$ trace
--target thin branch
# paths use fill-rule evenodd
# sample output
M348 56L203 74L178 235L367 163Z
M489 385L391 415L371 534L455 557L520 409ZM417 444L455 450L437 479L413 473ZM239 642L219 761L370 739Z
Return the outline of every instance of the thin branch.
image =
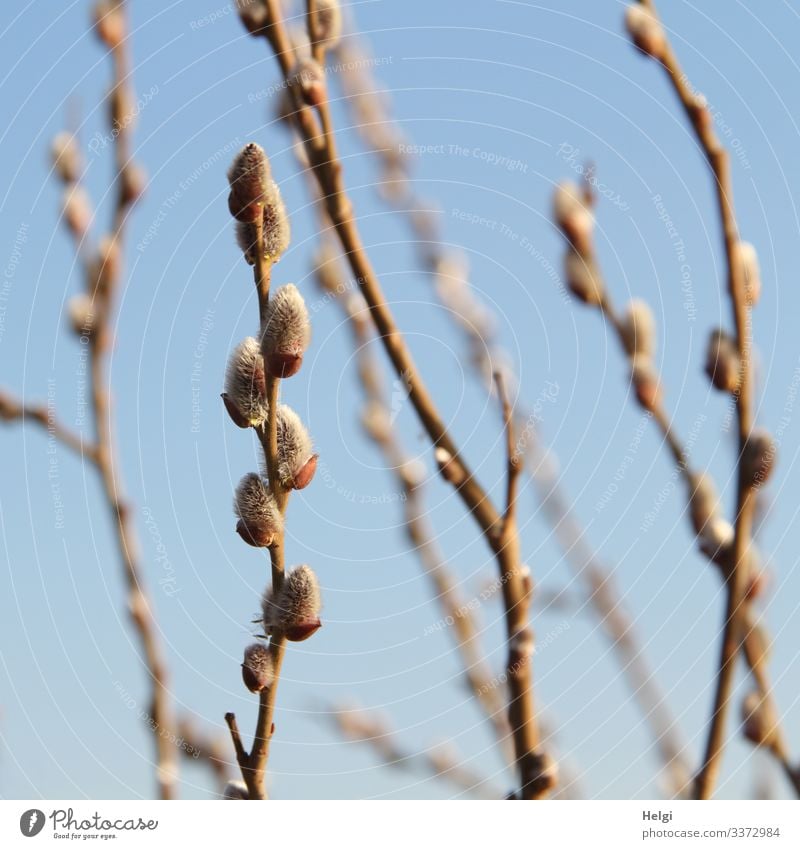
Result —
M518 382L509 365L510 359L496 337L496 327L500 324L489 308L472 294L464 258L444 245L438 223L427 202L417 194L414 183L409 178L405 159L398 154L403 136L386 106L388 92L376 90L376 84L368 75L369 62L351 36L337 46L346 105L353 111L353 122L367 147L379 157L383 170L379 184L381 195L408 220L421 261L435 281L434 289L447 314L466 338L473 375L487 389L487 376L501 365L507 383ZM600 564L555 474L545 475L537 429L522 412L516 415L527 465L546 515L576 576L586 581L588 599L620 660L620 666L634 698L638 702L671 780L672 793L679 794L689 781L690 769L676 722L648 664L610 573Z
M555 771L546 755L539 752L539 738L533 701L532 668L533 638L527 621L529 597L519 555L519 543L516 529L501 541L498 535L500 516L462 457L425 385L394 319L363 245L342 177L342 167L338 157L327 97L323 91L315 91L315 111L302 101L296 85L288 85L294 108L293 119L303 141L310 165L340 244L367 303L383 344L396 372L408 384L410 400L435 447L446 450L457 473L457 491L480 527L498 562L502 584L509 652L508 673L510 695L509 718L514 738L517 764L520 771L521 793L524 798L542 798L555 783ZM284 79L289 83L292 76L293 51L277 1L266 0L269 23L262 32L278 60ZM315 114L323 129L320 135Z
M89 443L85 442L82 435L73 431L63 424L46 405L26 405L0 390L0 419L8 423L18 420L23 424L30 422L37 424L46 430L50 436L57 440L80 456L96 464L97 458L97 452L95 446Z
M713 177L727 263L728 288L741 368L739 388L736 394L739 442L738 478L731 574L727 582L727 599L714 704L703 763L696 780L695 798L706 799L711 798L718 778L725 742L725 728L733 687L736 659L741 645L742 621L746 604L747 560L751 537L755 502L753 482L748 477L742 459L753 426L752 375L751 363L752 331L742 263L738 259L739 232L735 212L729 155L715 132L713 119L706 100L691 87L664 32L664 48L659 59L678 97L707 161ZM652 0L641 0L641 4L657 15L656 6Z

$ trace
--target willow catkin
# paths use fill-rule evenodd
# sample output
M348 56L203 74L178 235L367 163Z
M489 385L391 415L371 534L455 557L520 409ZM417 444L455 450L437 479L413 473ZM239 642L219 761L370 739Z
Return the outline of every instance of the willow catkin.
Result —
M268 403L266 395L266 380L261 350L256 338L246 337L231 354L226 370L225 387L222 397L227 411L236 425L242 428L262 426L267 421L268 411Z
M310 341L310 325L308 313L304 300L297 287L292 284L287 284L276 291L269 301L262 328L262 348L264 352L266 370L272 377L287 378L297 373L301 367L304 354Z
M649 306L646 302L640 299L632 299L627 306L621 320L620 330L623 343L627 353L631 357L639 355L649 358L654 357L656 345L656 326L655 319Z
M280 590L276 593L272 586L268 587L262 599L262 622L265 632L269 634L281 633L290 641L298 642L310 638L320 627L321 596L317 577L309 565L300 565L289 571L285 577Z
M581 253L588 253L591 246L591 241L594 224L594 217L592 211L587 206L582 192L579 186L571 181L563 181L557 185L553 195L553 217L556 224L571 244Z
M304 489L311 481L316 470L318 455L314 453L311 438L297 413L287 405L280 404L277 414L277 431L278 453L277 474L279 481L284 488L297 490Z
M722 391L730 393L736 393L740 384L741 374L741 362L736 341L722 329L715 329L710 333L706 354L705 371L713 386Z
M283 519L275 500L261 476L255 473L248 473L241 480L236 490L234 502L234 510L239 519L236 530L240 537L248 544L255 547L269 547L283 529Z
M272 655L267 645L258 642L250 645L245 649L242 667L243 682L250 692L257 693L272 685L274 678L274 664Z
M278 261L290 244L291 230L288 215L278 185L271 179L263 199L262 212L262 236L264 244L264 257L274 262ZM236 228L237 242L249 264L254 266L257 252L257 229L252 221L237 221Z
M315 7L314 36L316 41L321 44L328 50L333 49L338 43L341 37L342 29L342 18L340 5L338 0L316 0Z
M625 24L629 35L635 46L644 54L656 59L663 58L667 43L662 24L654 12L640 5L632 5L627 8L625 16Z
M599 306L603 301L605 293L603 281L595 262L590 256L580 253L570 244L565 257L565 275L567 284L571 292L580 300L589 306Z
M257 221L262 212L262 206L269 190L272 179L268 158L260 145L252 142L245 145L235 156L227 173L230 190L228 202L230 212L238 221L249 222Z
M755 248L750 242L740 241L736 243L736 259L740 264L742 276L744 283L744 292L746 301L749 306L754 306L759 302L761 291L761 276L758 256Z
M51 158L55 172L64 183L75 183L79 179L82 161L80 153L73 134L64 130L55 136L51 145Z

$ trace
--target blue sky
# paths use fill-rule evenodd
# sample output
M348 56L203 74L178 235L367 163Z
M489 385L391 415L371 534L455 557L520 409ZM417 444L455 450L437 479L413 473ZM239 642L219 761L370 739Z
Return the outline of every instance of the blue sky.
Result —
M274 121L276 62L219 0L164 4L132 0L134 81L142 103L134 140L151 182L131 221L126 277L112 366L122 465L142 545L145 571L167 648L176 701L205 727L223 735L225 710L235 709L245 735L254 727L256 703L240 683L239 663L266 574L262 557L236 537L230 502L235 483L257 463L254 442L229 422L218 399L228 352L254 328L257 308L250 273L235 245L226 199L225 171L235 149L253 138L267 149L291 214L294 242L274 273L277 283L296 282L312 308L314 338L302 372L285 385L284 396L306 419L320 453L322 475L290 504L288 559L313 565L324 587L325 629L290 652L281 685L271 771L276 798L447 797L458 791L419 772L382 769L369 749L342 741L319 714L327 703L351 700L387 716L407 746L420 750L447 738L496 785L510 785L485 725L461 684L459 663L445 632L425 633L441 616L402 531L394 481L357 424L361 401L349 335L334 304L320 303L309 273L316 224L286 134ZM708 331L730 320L711 179L662 72L634 51L622 33L622 2L389 3L375 0L351 6L353 25L369 39L379 79L410 142L430 148L412 157L416 189L438 205L445 240L466 250L474 287L499 315L499 331L521 377L521 395L531 403L551 384L559 388L542 412L541 435L560 458L562 482L602 559L614 575L695 761L702 749L724 600L718 577L694 549L667 453L630 399L624 362L597 315L564 299L546 266L560 267L562 243L549 220L552 186L590 158L611 195L598 206L598 250L617 304L637 295L650 301L659 322L659 362L678 433L693 440L692 461L713 472L731 510L733 445L723 397L710 390L701 369ZM153 794L151 745L139 714L146 709L146 681L127 622L114 540L95 475L60 446L54 456L42 431L3 428L0 485L0 794L5 797L115 798ZM771 660L776 694L795 753L799 751L797 571L799 417L793 407L800 365L796 186L799 98L794 52L800 21L789 3L727 2L724 17L684 1L660 5L687 75L714 105L718 131L730 148L741 232L759 251L765 291L753 317L758 369L758 420L780 438L780 462L768 491L770 512L759 539L773 575L765 616L776 639ZM34 401L52 396L64 421L79 427L83 355L62 321L64 305L80 284L71 243L58 224L59 189L49 172L48 145L70 110L78 115L99 236L112 208L106 189L113 162L103 139L109 62L87 26L89 4L72 2L56 13L42 1L5 6L2 24L0 258L3 265L0 384ZM535 609L537 694L557 732L558 746L591 797L646 798L659 794L657 755L597 623L579 595L572 609ZM485 486L499 497L504 481L498 412L465 368L465 350L423 272L405 221L376 197L376 158L364 152L344 104L334 103L346 174L366 245L426 380ZM403 405L396 421L407 449L426 463L431 519L467 597L475 597L495 573L488 551L452 491L433 477L431 451L409 405ZM543 591L568 587L571 576L529 484L521 492L523 553ZM727 750L719 795L746 796L769 764L737 739ZM502 609L489 601L477 611L490 662L499 670L504 658ZM207 797L213 783L202 767L183 764L182 796ZM619 490L598 508L613 481Z

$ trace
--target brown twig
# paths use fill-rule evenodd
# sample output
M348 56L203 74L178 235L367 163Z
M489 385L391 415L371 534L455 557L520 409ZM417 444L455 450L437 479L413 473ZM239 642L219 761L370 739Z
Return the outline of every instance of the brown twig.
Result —
M358 708L339 706L328 706L325 713L333 722L338 731L347 739L365 743L374 751L384 765L394 768L415 769L452 783L467 795L483 799L501 799L504 795L487 780L464 765L464 758L450 743L433 746L416 752L405 749L397 740L395 735L385 720L373 712Z
M519 556L518 534L501 533L501 517L461 455L450 435L425 385L383 294L380 284L364 248L344 184L326 94L317 87L314 93L315 104L313 108L304 102L296 84L288 86L294 109L293 119L301 138L328 215L362 293L386 351L397 373L408 384L410 400L434 446L447 452L458 482L457 491L481 529L497 560L502 583L509 653L508 674L510 696L509 717L515 744L516 760L520 773L521 793L524 798L542 798L555 783L555 772L547 757L538 751L539 739L533 701L531 660L533 645L528 622L528 595ZM293 71L293 51L277 1L266 0L268 24L260 33L269 43L278 61L284 79L291 83ZM519 640L526 633L531 639Z
M85 262L86 291L92 303L91 330L80 331L88 333L91 386L91 407L95 432L93 444L87 445L80 436L71 433L41 408L25 408L13 401L5 401L12 409L16 405L22 419L44 425L58 439L90 460L98 471L114 527L126 585L129 612L144 655L144 663L150 680L151 699L148 725L152 728L156 744L157 776L160 798L169 799L174 797L177 765L166 668L159 636L150 602L145 594L139 561L138 541L132 521L130 508L122 494L121 471L114 441L111 390L106 372L107 360L112 344L115 299L121 284L119 255L122 249L125 227L131 207L138 195L136 180L141 178L132 169L130 116L120 115L120 104L131 103L129 39L124 0L119 0L110 11L113 37L107 39L105 25L97 25L100 36L110 49L113 69L111 124L113 132L117 197L108 247L115 257L101 257L101 268ZM84 234L71 227L78 255L86 256ZM77 188L77 174L63 176L69 190Z
M739 444L738 477L731 573L727 581L727 599L714 704L703 763L696 779L695 798L706 799L711 797L718 778L725 741L725 725L732 693L736 660L742 640L742 618L744 614L748 551L751 541L755 498L753 483L748 477L741 460L754 423L752 396L752 372L751 365L752 331L742 264L737 257L739 233L734 206L733 189L729 156L714 130L714 122L706 101L691 87L665 33L664 47L659 59L680 101L710 168L715 188L727 263L728 288L741 366L739 389L736 394ZM642 5L657 15L654 0L640 0Z
M495 327L498 323L488 308L471 293L465 260L443 245L440 230L427 202L416 193L413 182L409 180L405 160L399 152L403 138L386 106L386 91L376 92L366 70L369 65L353 38L349 37L337 46L338 59L344 70L341 77L346 104L354 113L353 122L368 148L377 154L382 164L381 192L398 212L408 219L422 263L435 280L434 291L447 309L446 313L463 333L467 343L473 374L485 388L488 376L502 364L506 382L517 383L516 377L507 365L509 358L496 337ZM620 660L620 666L640 707L670 776L673 791L676 795L686 786L690 772L677 724L648 664L610 573L599 562L556 476L544 474L543 453L536 430L521 412L516 415L523 436L526 464L545 512L576 576L586 580L589 601Z
M94 445L85 441L82 434L76 433L62 423L46 405L37 405L23 404L4 392L0 390L0 419L9 423L18 420L23 424L29 422L37 424L43 428L54 438L79 455L95 463L97 458L97 453Z

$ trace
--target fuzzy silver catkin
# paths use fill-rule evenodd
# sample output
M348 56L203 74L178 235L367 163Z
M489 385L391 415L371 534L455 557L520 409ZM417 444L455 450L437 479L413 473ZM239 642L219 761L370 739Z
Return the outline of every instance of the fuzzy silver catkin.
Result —
M721 329L717 329L711 332L707 349L705 370L712 384L719 390L731 393L737 392L740 383L741 373L741 361L735 339Z
M752 307L759 302L761 290L761 278L759 261L755 247L749 242L741 241L736 243L736 258L740 264L744 282L744 293L747 304Z
M240 779L232 779L227 782L223 791L223 799L228 800L249 800L249 792L245 783L245 782Z
M67 227L73 234L76 239L82 239L88 230L92 219L92 210L88 195L85 189L79 184L68 184L64 192L62 203L62 214Z
M277 431L278 453L277 475L282 487L289 489L303 489L310 483L316 469L317 455L313 453L312 441L298 414L288 406L283 404L278 407L277 420Z
M626 11L625 22L627 30L635 46L643 53L657 59L663 58L666 46L666 39L662 25L654 12L640 5L630 5Z
M267 372L273 377L284 378L294 375L299 369L310 340L310 325L308 313L304 300L298 289L292 283L282 287L270 298L262 329L263 337L263 347Z
M276 263L289 246L291 235L290 223L279 188L274 181L270 181L263 200L262 217L262 225L265 257ZM247 262L251 265L255 264L257 245L255 224L248 221L237 221L236 230L237 242L244 255Z
M622 318L621 325L621 332L624 345L628 355L632 357L638 355L652 358L655 352L656 342L656 326L654 317L648 304L640 299L632 299L628 305Z
M261 476L255 473L248 473L241 480L237 487L234 502L234 511L239 519L236 530L245 542L255 547L269 547L283 528L283 518L272 495Z
M266 633L282 633L288 640L297 642L307 639L320 627L321 596L317 577L309 565L300 565L291 570L285 577L280 592L276 595L271 587L265 592L262 602L263 625Z
M266 422L268 414L268 403L266 395L266 381L263 360L259 344L254 337L246 337L231 354L227 365L223 401L233 421L240 427L260 427Z
M553 217L555 222L570 242L582 253L586 253L591 245L591 240L594 224L594 217L592 212L587 206L580 187L572 181L563 181L556 187L553 197Z
M79 177L82 163L80 153L73 134L63 130L54 137L51 147L51 154L54 170L62 181L66 183L76 183Z
M311 106L319 107L326 97L325 86L325 72L318 62L310 56L297 60L289 77L289 83L298 94L301 101Z
M95 318L95 313L92 298L88 295L81 293L70 298L67 305L67 312L71 328L76 335L80 337L90 337L94 330Z
M227 174L230 187L229 204L230 213L238 220L251 222L256 220L261 211L260 206L265 200L272 180L270 167L267 155L260 145L252 142L245 145L234 158Z
M269 11L265 0L236 0L235 4L241 20L248 31L253 35L258 35L261 31L269 22Z
M597 306L601 304L605 295L603 280L593 260L588 256L582 255L570 244L565 257L565 276L571 292L580 300L589 306Z
M315 39L329 50L336 46L341 38L342 28L342 18L340 5L338 0L316 0Z
M272 685L274 678L274 665L271 653L267 645L260 643L254 643L245 648L242 670L243 681L250 692L257 693Z

